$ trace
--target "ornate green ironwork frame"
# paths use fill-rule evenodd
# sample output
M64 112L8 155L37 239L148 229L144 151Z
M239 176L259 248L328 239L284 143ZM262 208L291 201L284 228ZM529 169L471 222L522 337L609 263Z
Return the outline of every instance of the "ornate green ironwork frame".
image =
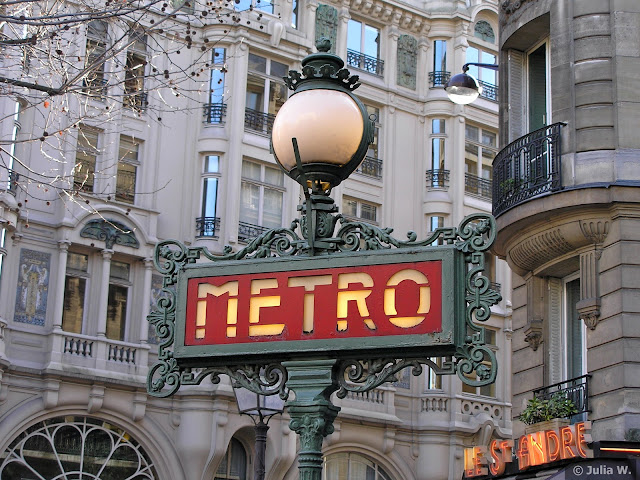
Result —
M494 242L496 233L495 219L490 215L477 213L466 217L458 227L440 227L424 240L418 241L415 232L409 232L406 240L399 240L390 235L393 230L347 219L341 215L333 215L333 209L324 209L316 212L315 230L323 249L311 250L307 241L306 218L294 220L290 228L271 229L261 234L238 252L226 246L222 255L214 255L204 247L188 247L174 239L161 242L155 248L154 262L157 269L163 276L163 295L158 299L156 308L148 315L149 322L155 326L159 342L158 361L149 371L147 386L149 394L158 397L166 397L173 394L183 385L198 385L209 375L214 383L219 383L221 374L230 376L233 386L241 386L263 395L279 394L283 398L287 397L287 370L280 361L268 361L252 364L243 363L197 367L184 366L174 355L177 296L175 290L180 272L203 258L212 262L198 265L210 265L225 261L252 261L256 264L269 257L308 257L348 252L359 255L390 249L413 249L417 247L432 250L453 248L462 254L465 262L465 333L455 341L455 350L438 365L432 358L433 350L401 359L391 357L387 348L383 356L366 358L342 358L336 363L337 395L342 398L349 392L363 392L374 388L385 382L393 382L402 369L410 367L413 375L420 375L425 364L437 374L457 374L463 382L476 387L495 382L497 366L494 352L485 342L485 329L477 322L484 322L491 316L490 308L501 300L500 294L491 288L490 279L484 275L485 254ZM335 236L331 236L338 221L340 225ZM303 232L302 238L294 231L299 227ZM439 240L445 246L434 246ZM475 372L475 379L469 377Z

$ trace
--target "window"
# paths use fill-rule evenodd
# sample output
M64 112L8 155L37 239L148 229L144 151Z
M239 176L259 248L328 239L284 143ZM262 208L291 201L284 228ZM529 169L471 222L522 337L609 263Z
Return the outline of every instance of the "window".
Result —
M364 175L378 179L382 179L382 161L379 156L379 142L380 124L379 120L380 116L380 112L379 108L368 105L365 105L369 118L374 119L374 136L373 141L369 146L365 157L357 168L356 172Z
M102 419L69 415L68 416L51 418L37 423L19 433L0 456L0 478L5 479L99 478L95 473L100 472L99 477L105 479L122 479L131 478L153 480L160 478L150 457L143 447L130 433Z
M479 95L492 100L497 101L497 91L496 84L497 72L494 70L486 68L482 68L471 64L467 73L477 79L482 88L481 94ZM475 63L496 64L496 55L490 52L484 51L471 46L466 49L466 63Z
M430 216L430 226L429 235L434 232L439 228L444 227L444 217L440 216ZM431 244L434 246L443 245L444 241L441 235Z
M139 163L138 155L140 142L130 137L122 136L120 138L118 164L117 168L116 189L115 195L117 200L127 203L134 204L136 182L137 166Z
M434 370L430 367L426 367L426 388L431 390L436 389L442 389L442 376L436 374ZM440 367L442 366L442 357L433 357L429 358Z
M247 468L247 454L241 442L234 438L232 438L228 448L215 474L214 480L246 480L247 476L246 472Z
M201 218L196 219L197 236L216 237L219 226L219 219L217 216L217 203L220 174L220 160L218 155L206 155L203 163L202 184Z
M282 218L284 191L284 173L277 168L248 161L244 161L242 167L241 199L240 212L240 223L267 228L277 228L282 226Z
M468 124L465 127L465 193L478 195L486 199L491 199L492 181L492 164L497 152L497 134L493 132Z
M225 93L225 77L227 69L226 62L226 48L214 48L212 52L212 65L210 82L209 103L204 106L205 123L222 123L226 114Z
M296 29L298 28L298 21L299 5L299 1L297 0L292 0L292 7L291 22L291 26Z
M273 14L274 12L274 7L271 0L236 0L235 7L236 11L257 10Z
M381 76L383 73L384 62L380 59L380 32L378 28L366 24L355 20L349 20L348 24L347 41L347 65Z
M586 364L586 326L580 318L577 310L576 305L580 299L580 279L571 277L563 281L564 290L563 309L563 350L565 353L563 374L565 380L572 379L583 375L587 373Z
M462 385L462 391L466 393L481 395L491 397L496 397L496 387L495 383L479 387L468 385L463 382ZM495 350L497 349L496 344L496 331L485 327L485 343L490 346ZM465 374L466 377L476 380L477 378L474 372L470 374Z
M110 272L108 293L106 337L113 340L125 340L126 323L128 310L128 300L130 281L130 266L128 263L112 260L110 266Z
M495 34L493 29L487 21L481 20L475 24L474 29L474 37L478 38L486 42L491 43L495 43Z
M88 24L87 29L85 64L86 75L83 81L83 92L101 96L105 94L106 89L105 68L105 58L107 43L107 23L100 20L94 20Z
M449 171L445 169L445 127L446 123L444 119L432 119L431 147L431 168L427 173L427 180L430 187L438 188L447 187L449 178Z
M67 332L81 334L83 329L83 322L88 279L89 275L88 271L89 259L87 255L77 253L69 252L67 257L62 322L62 329Z
M246 95L245 128L252 130L269 134L276 114L287 98L287 90L282 80L288 73L288 65L250 53L249 59Z
M530 132L546 126L549 120L547 101L548 103L547 58L547 44L544 43L527 54L527 73L528 101L526 105L528 109L528 131Z
M362 220L366 222L377 223L377 218L378 206L374 204L353 198L344 196L342 202L342 212L345 216L353 219Z
M147 39L145 33L134 31L130 34L129 39L133 42L127 51L126 58L124 88L124 105L139 110L143 110L146 106L147 101L144 89L145 69L147 62Z
M391 480L391 478L381 466L367 457L363 455L355 453L337 453L325 456L322 477L323 480Z
M447 44L446 40L435 40L433 50L433 70L430 74L430 83L432 87L442 87L449 79L450 74L447 70L446 54Z
M78 131L78 135L75 165L73 169L74 184L74 188L84 192L93 192L94 186L97 156L99 152L98 149L99 131L90 127L85 126L81 126Z

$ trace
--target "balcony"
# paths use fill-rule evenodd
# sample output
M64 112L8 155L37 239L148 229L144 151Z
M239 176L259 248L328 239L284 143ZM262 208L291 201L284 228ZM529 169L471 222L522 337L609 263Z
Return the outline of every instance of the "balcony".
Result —
M241 221L240 220L238 227L238 241L247 243L249 241L263 233L269 230L269 228Z
M479 196L490 201L492 193L492 180L482 178L472 174L466 173L465 176L465 193Z
M9 169L8 174L7 192L12 195L15 196L17 192L20 175L14 171Z
M426 177L427 187L436 188L444 188L448 187L450 171L449 170L438 169L434 170L426 170Z
M249 130L263 134L270 135L273 127L273 123L275 119L275 115L245 108L245 130Z
M196 235L200 237L212 237L217 238L220 227L220 217L201 217L196 219Z
M384 61L378 58L366 55L356 51L347 49L347 65L371 73L378 76L382 76L384 68Z
M568 398L573 401L578 411L574 416L584 414L590 412L589 405L589 380L592 376L587 374L573 379L558 383L542 388L534 390L533 393L534 397L543 400L549 400L553 395L560 394Z
M478 84L482 87L479 96L486 99L496 102L498 102L498 89L495 85L479 80L478 79Z
M447 71L435 71L429 73L429 84L431 88L439 87L443 87L449 80L451 76L451 73Z
M495 158L493 164L493 215L497 217L508 210L541 195L558 191L562 188L561 173L561 128L565 123L555 123L532 132L516 140L501 150Z
M355 172L357 173L377 179L382 179L382 160L377 158L367 156L360 164Z
M223 124L225 119L227 106L223 103L209 103L203 105L204 123L211 124Z

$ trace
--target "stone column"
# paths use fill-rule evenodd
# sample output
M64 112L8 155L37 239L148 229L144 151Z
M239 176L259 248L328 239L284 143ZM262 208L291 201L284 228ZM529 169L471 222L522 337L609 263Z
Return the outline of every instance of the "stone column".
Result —
M351 18L349 8L344 7L340 9L339 14L338 28L336 46L335 48L336 54L345 60L345 65L348 69L347 58L347 43L348 27L348 23Z
M97 330L97 336L104 338L106 335L107 311L108 301L108 290L110 274L110 267L113 250L109 249L106 249L101 252L103 257L102 268L102 273L100 283L100 295L98 299L98 312L97 317L98 321Z
M66 269L68 254L68 249L70 245L70 241L63 240L58 243L59 250L58 261L58 268L55 285L56 285L55 292L53 323L53 331L60 331L62 326L62 319L64 307L64 298L66 275Z

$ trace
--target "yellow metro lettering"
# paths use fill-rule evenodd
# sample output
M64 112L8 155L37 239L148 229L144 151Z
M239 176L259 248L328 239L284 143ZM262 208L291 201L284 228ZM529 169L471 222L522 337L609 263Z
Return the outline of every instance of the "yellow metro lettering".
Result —
M365 325L371 330L375 330L376 326L373 321L369 318L369 311L367 306L366 299L371 293L371 290L358 290L348 291L349 285L354 283L358 283L362 284L364 288L372 288L374 284L372 277L366 273L361 272L355 273L344 273L338 274L338 289L343 290L338 292L337 297L337 319L347 318L348 314L348 305L350 301L355 301L360 315L364 320ZM347 330L347 320L337 320L337 331L343 331Z
M406 269L397 272L388 279L387 286L384 293L384 307L385 315L390 316L389 321L394 325L403 328L408 328L413 327L421 323L430 309L430 290L428 278L421 272L410 269ZM397 315L396 304L396 288L391 288L398 285L405 280L410 280L419 285L419 292L420 300L417 312L418 316L396 317L392 315Z
M255 296L260 294L262 289L269 289L278 288L278 282L276 278L270 279L256 279L251 281L251 297L249 303L249 336L264 336L279 335L284 331L285 324L273 324L257 325L260 321L260 309L263 308L280 306L281 297L279 295L271 296L263 296L259 297Z
M238 281L232 281L219 286L203 283L198 285L198 296L196 318L196 326L195 335L196 339L201 339L205 337L205 333L207 317L207 295L220 296L226 293L230 296L227 303L227 316L226 321L227 325L234 325L227 327L227 337L236 337L237 312L238 299L230 297L238 297Z
M293 287L304 287L306 292L313 292L316 286L323 285L331 285L332 281L332 275L317 275L319 276L297 277L288 278L288 286ZM303 307L303 332L308 333L312 332L314 328L314 293L305 293Z

